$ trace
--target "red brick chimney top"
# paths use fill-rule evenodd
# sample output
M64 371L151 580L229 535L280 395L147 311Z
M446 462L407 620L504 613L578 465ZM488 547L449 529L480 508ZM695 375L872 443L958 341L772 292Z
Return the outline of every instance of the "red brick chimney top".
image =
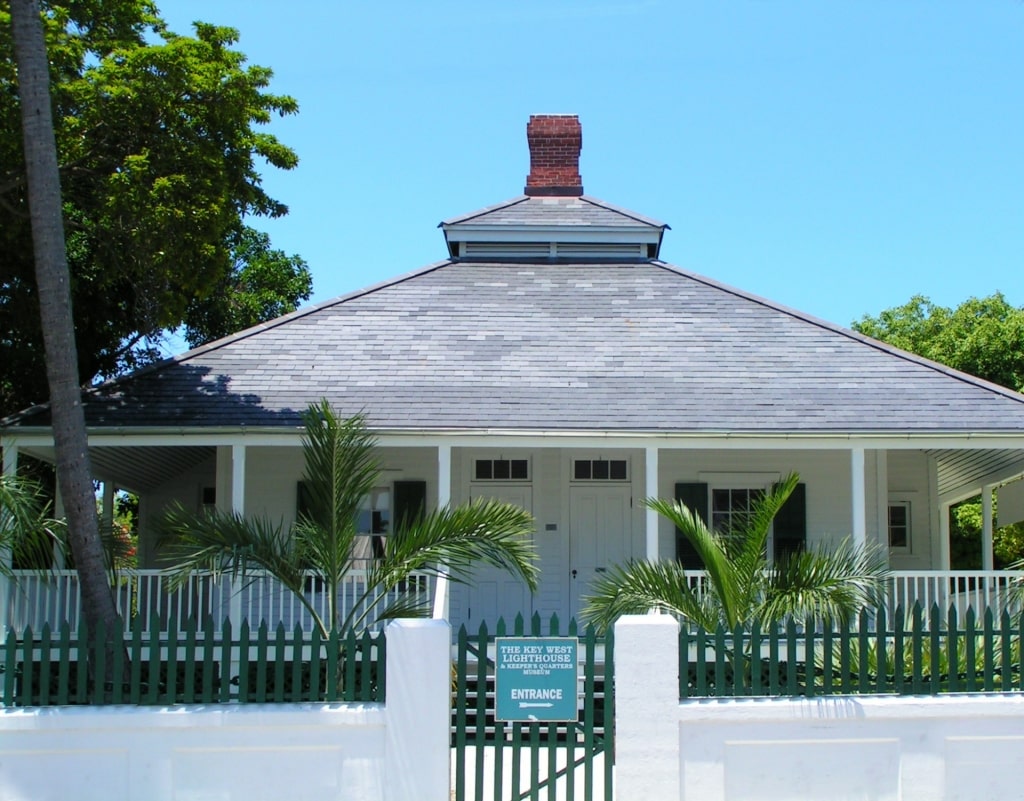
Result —
M579 160L582 144L581 126L577 115L532 115L527 126L527 136L531 158L530 173L527 177L524 193L529 196L581 196L583 192L582 180L579 171Z

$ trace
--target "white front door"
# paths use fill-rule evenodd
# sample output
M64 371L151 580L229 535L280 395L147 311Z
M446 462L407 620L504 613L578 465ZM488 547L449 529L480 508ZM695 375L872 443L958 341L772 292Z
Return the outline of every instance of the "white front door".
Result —
M465 605L464 618L468 630L475 631L482 621L487 621L488 629L492 633L499 617L503 617L510 632L516 615L522 613L527 623L532 612L532 596L525 584L506 570L482 564L472 573L470 585L464 588ZM489 483L471 485L470 492L472 499L483 498L496 499L517 505L532 513L532 487Z
M629 560L633 555L632 507L632 492L629 484L610 484L594 482L573 486L570 491L570 593L571 615L577 618L582 607L581 598L588 593L591 582L609 567Z

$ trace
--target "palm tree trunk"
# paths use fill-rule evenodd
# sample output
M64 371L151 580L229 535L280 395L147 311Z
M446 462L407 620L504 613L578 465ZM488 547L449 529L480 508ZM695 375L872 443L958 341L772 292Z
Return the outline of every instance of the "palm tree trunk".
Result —
M24 149L36 272L56 456L57 477L68 520L69 538L81 585L83 616L93 631L101 621L111 633L117 617L113 597L107 581L104 556L99 534L81 394L62 217L61 192L49 89L48 61L38 0L11 0L10 4L23 129Z

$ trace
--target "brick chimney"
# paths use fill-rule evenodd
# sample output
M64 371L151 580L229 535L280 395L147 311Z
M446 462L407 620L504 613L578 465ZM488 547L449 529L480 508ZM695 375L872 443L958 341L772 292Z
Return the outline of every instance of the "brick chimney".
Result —
M580 196L584 193L579 170L579 157L582 145L582 133L578 115L532 115L527 126L527 137L530 151L531 167L524 191L527 196Z

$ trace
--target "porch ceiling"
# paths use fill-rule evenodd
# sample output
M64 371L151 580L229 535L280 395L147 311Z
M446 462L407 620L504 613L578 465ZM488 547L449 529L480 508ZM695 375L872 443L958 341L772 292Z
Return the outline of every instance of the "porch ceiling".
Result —
M984 484L1005 481L1024 472L1024 451L1009 449L981 450L931 450L927 453L936 459L938 479L938 492L941 497L968 497L979 491Z
M216 450L214 446L138 446L134 447L121 446L117 447L91 447L90 452L91 469L95 478L112 481L118 488L139 492L149 490L215 456ZM34 447L25 449L26 454L50 463L54 462L54 449L50 447Z

